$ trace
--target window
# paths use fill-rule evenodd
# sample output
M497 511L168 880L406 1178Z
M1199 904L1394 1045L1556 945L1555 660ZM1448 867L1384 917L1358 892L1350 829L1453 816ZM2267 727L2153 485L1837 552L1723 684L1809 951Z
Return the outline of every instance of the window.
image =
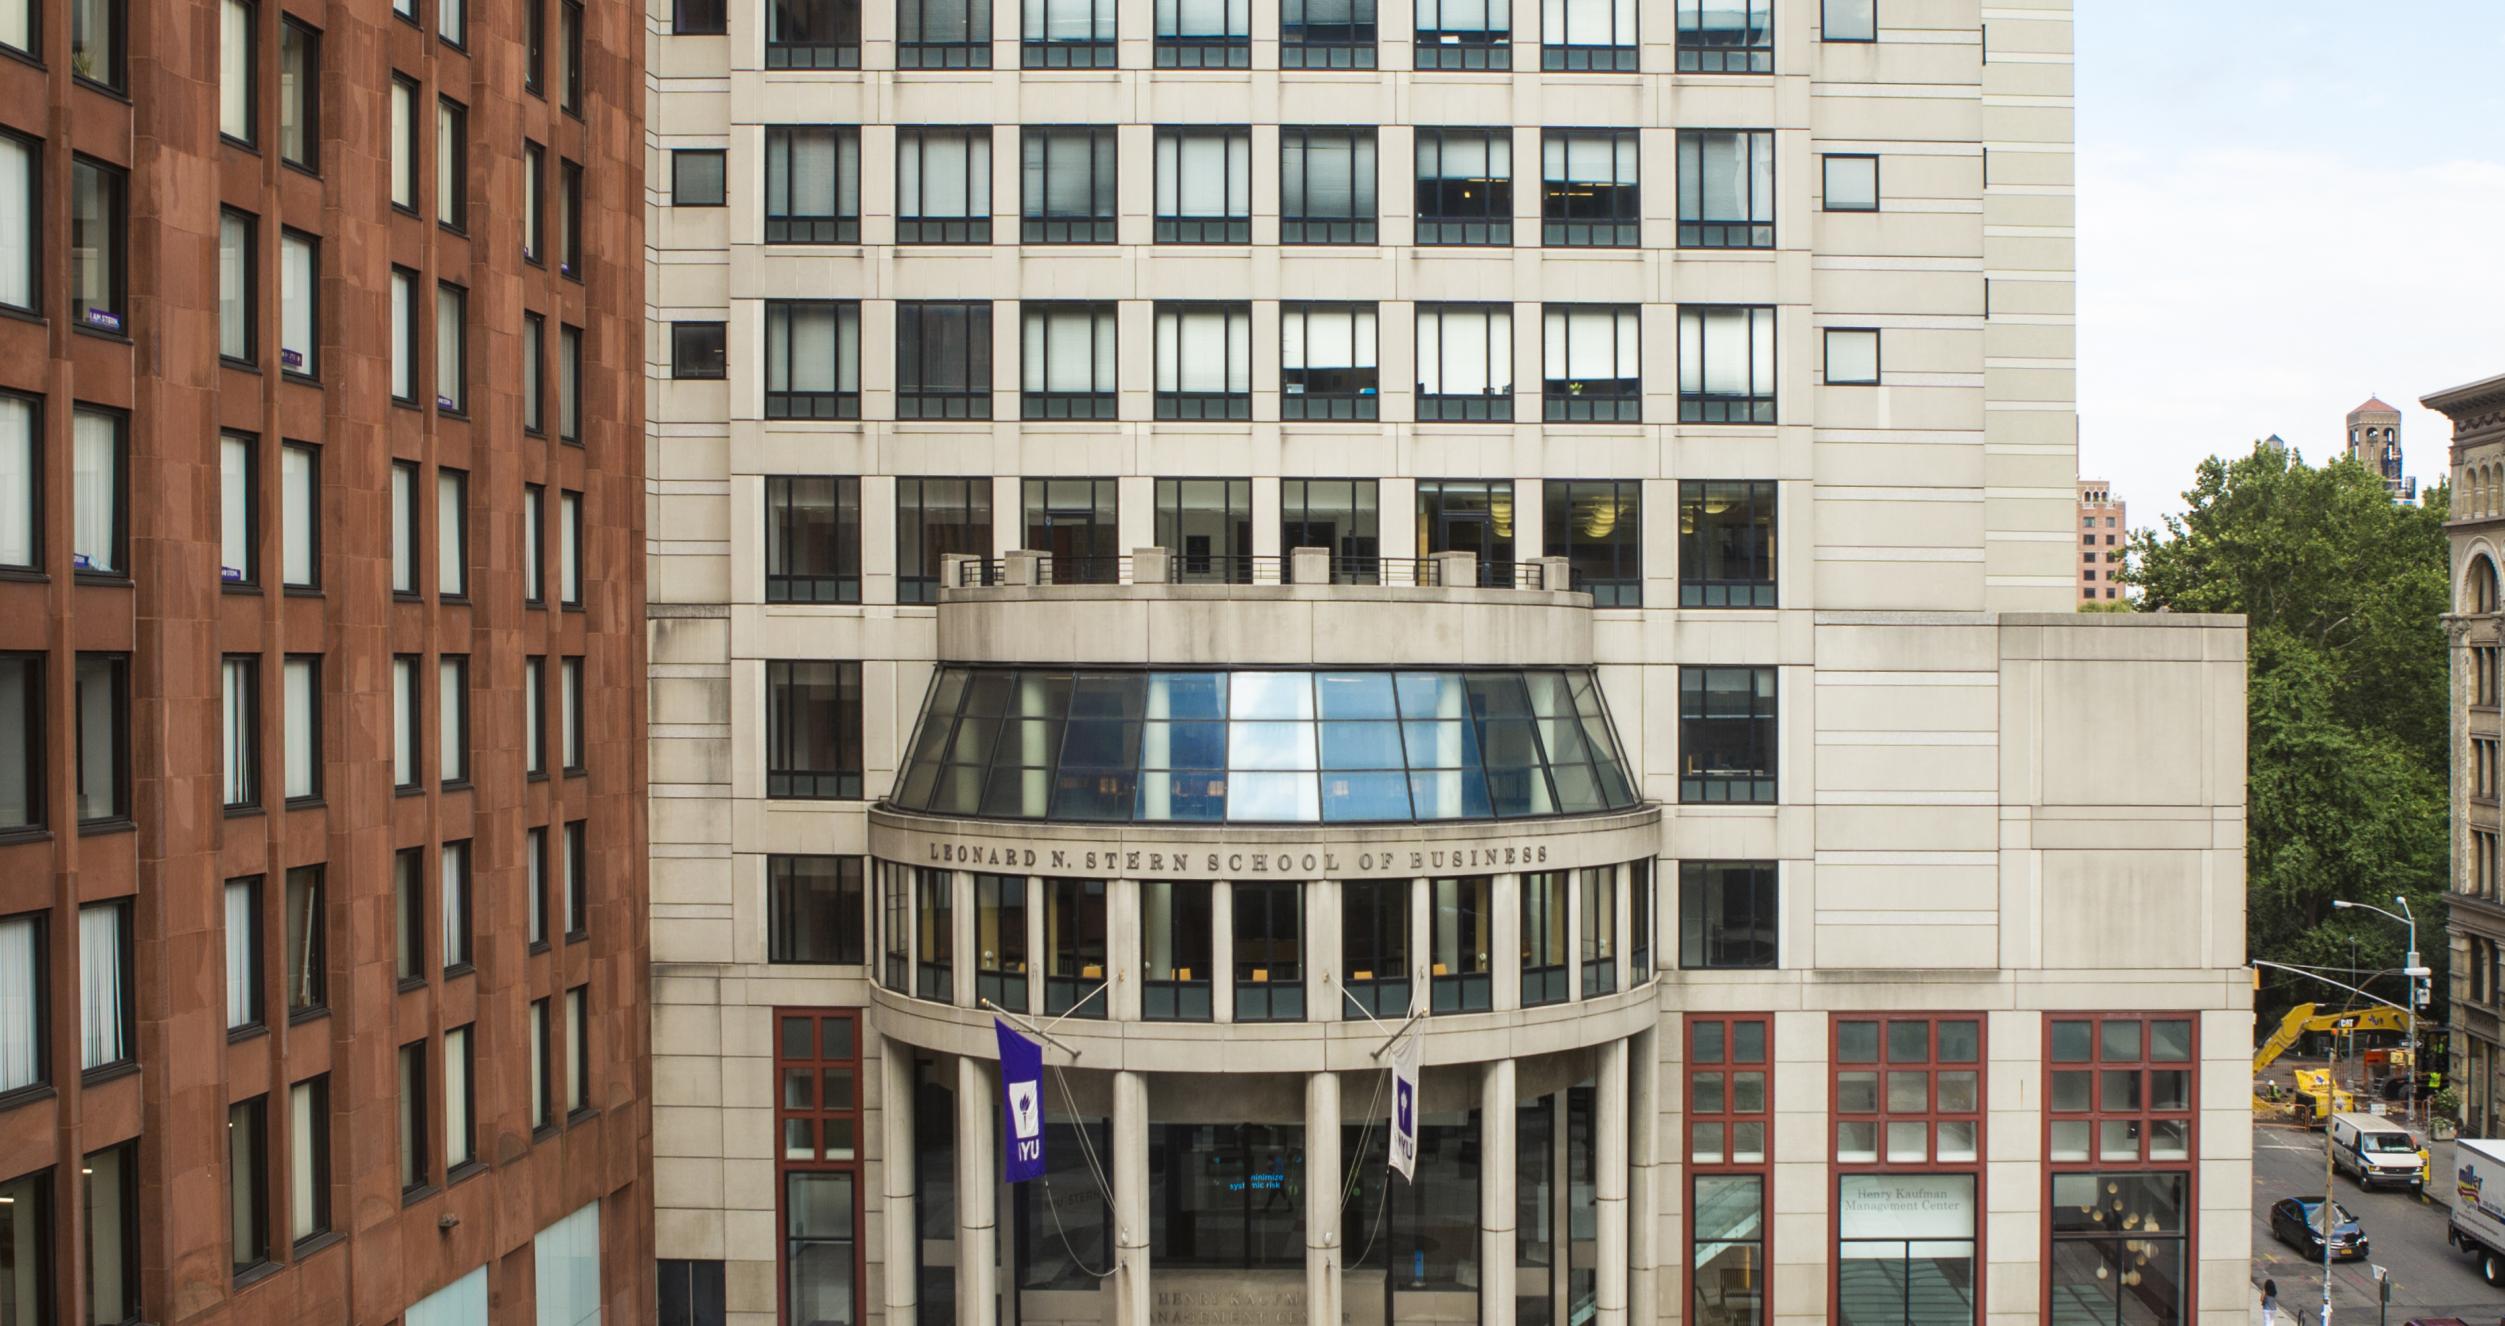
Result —
M591 1201L539 1231L532 1242L538 1326L599 1326L602 1319L601 1304L605 1282L602 1272L599 1200Z
M440 780L448 788L468 783L470 742L468 657L464 655L442 655L438 661L438 767Z
M1027 878L1022 875L975 874L972 879L974 908L974 981L977 1007L986 1003L1017 1013L1028 1010L1027 905ZM944 990L928 997L950 999L950 993Z
M45 767L42 763L45 659L38 653L0 654L0 834L40 828L44 822ZM81 761L91 758L85 750L82 724Z
M0 4L0 45L31 58L40 59L40 20L43 8L41 0L7 0Z
M546 62L546 0L526 0L523 5L525 58L523 81L525 91L536 97L544 97L544 82ZM413 6L416 0L402 0Z
M544 690L546 682L546 661L544 656L533 655L525 659L523 687L524 714L525 773L532 778L544 777L547 771L544 708Z
M1678 133L1679 193L1679 245L1688 248L1771 248L1774 244L1775 135L1769 130L1715 130L1683 129Z
M1050 554L1049 571L1054 584L1113 583L1118 569L1116 552L1118 495L1113 479L1027 479L1021 482L1021 501L1026 547Z
M306 443L288 442L281 445L282 585L289 589L312 589L319 585L319 535L320 469L318 449Z
M392 398L396 403L414 406L418 402L419 379L418 351L420 306L417 291L419 276L414 270L395 266L392 270L390 289Z
M1543 484L1545 556L1569 559L1572 588L1591 593L1596 607L1640 607L1643 599L1641 482L1637 481L1550 481Z
M75 407L73 421L74 475L72 537L72 566L80 574L120 577L126 574L125 551L123 468L126 418L120 412L82 405Z
M561 659L560 670L561 700L561 748L568 776L579 775L585 771L584 660L580 655Z
M727 0L674 0L672 34L677 35L722 35L726 33Z
M1251 415L1251 308L1249 303L1205 304L1159 302L1155 310L1155 412L1158 419L1249 419Z
M301 866L288 869L284 878L284 967L282 973L287 1009L291 1016L321 1010L326 1004L326 941L322 866Z
M391 128L390 201L395 208L414 213L417 207L420 151L417 120L418 84L413 80L396 73L392 77L390 97Z
M2056 1172L2050 1178L2051 1247L2048 1300L2052 1320L2092 1323L2185 1321L2188 1230L2192 1216L2187 1204L2189 1173Z
M560 188L558 197L560 257L559 270L561 275L580 281L583 270L582 224L583 218L583 168L578 162L560 160Z
M1397 1019L1409 1013L1413 1005L1412 984L1410 883L1406 880L1350 880L1341 884L1341 983L1347 1001L1375 1017Z
M124 21L123 0L71 0L71 58L73 77L119 92L126 90L123 41ZM34 56L34 24L24 5L13 5L9 8L20 11L15 18L0 18L0 41Z
M542 997L531 1002L528 1026L530 1040L528 1073L530 1092L530 1125L535 1133L553 1125L552 1104L554 1092L552 1052L551 1001Z
M1282 68L1369 69L1376 68L1377 0L1283 0L1280 18L1280 60Z
M862 856L768 856L768 961L776 963L857 964L864 962L865 905Z
M431 1176L428 1099L427 1043L422 1040L400 1046L398 1053L398 1086L399 1160L401 1187L404 1199L429 1186Z
M2099 1018L2048 1016L2047 1096L2047 1160L2054 1165L2190 1166L2193 1150L2195 1065L2193 1020L2180 1016L2125 1015ZM2174 1234L2185 1231L2170 1222Z
M545 216L546 152L536 141L523 143L523 179L522 220L523 258L536 265L542 261L545 250L544 222Z
M45 918L40 912L0 918L0 1097L48 1083L48 962L43 933Z
M318 168L319 33L291 19L283 19L280 25L279 80L279 149L282 160L310 171ZM106 0L85 0L88 5L100 5Z
M228 1110L228 1184L230 1191L230 1226L233 1270L238 1276L271 1260L267 1180L268 1099L266 1095L231 1105Z
M1776 313L1772 307L1688 307L1680 309L1680 421L1691 423L1775 423Z
M1880 209L1879 158L1874 155L1829 154L1822 158L1823 207L1828 211L1876 211Z
M76 693L78 818L82 825L118 822L127 818L130 759L128 728L128 659L126 655L81 653L77 657ZM33 697L40 697L42 690L39 671L24 680ZM41 728L29 725L30 740Z
M1822 0L1821 36L1823 40L1833 42L1857 41L1868 42L1877 40L1876 0Z
M1776 798L1775 765L1776 746L1775 669L1743 667L1681 667L1680 672L1681 702L1681 801L1686 802L1773 802Z
M726 1319L725 1262L719 1259L662 1259L658 1261L658 1321L661 1326L721 1326Z
M1851 329L1829 328L1824 333L1826 370L1825 380L1828 385L1878 385L1881 380L1881 353L1880 332L1875 329Z
M79 910L81 1069L87 1073L132 1061L136 1052L136 1031L131 900L121 900L83 905ZM6 940L0 937L0 951L6 950ZM0 932L10 923L0 921Z
M1114 0L1023 0L1021 54L1023 68L1066 68L1113 67L1116 63L1116 11Z
M1378 315L1374 304L1291 303L1282 303L1281 417L1288 420L1307 419L1371 420L1379 414Z
M423 848L407 848L394 855L395 978L403 989L425 981L425 949L424 898L422 878Z
M1116 414L1116 305L1109 303L1026 301L1022 306L1021 413L1025 419L1113 419Z
M291 803L318 801L323 791L320 656L292 655L285 657L282 664L283 742L282 760L284 797Z
M1687 861L1680 866L1680 966L1685 969L1772 969L1778 965L1779 902L1778 869L1773 862L1729 862Z
M1417 361L1416 415L1420 421L1504 421L1512 419L1513 353L1510 306L1500 304L1422 304L1417 305Z
M1494 920L1491 876L1430 879L1429 967L1433 1013L1485 1012L1493 1007L1491 958Z
M1641 421L1642 397L1639 309L1630 305L1548 305L1543 310L1544 381L1543 386L1544 416L1550 422Z
M473 1027L463 1026L447 1030L443 1037L445 1160L447 1175L452 1175L476 1161L472 1122L474 1102L472 1087L474 1064Z
M1632 130L1545 130L1542 142L1543 194L1543 244L1550 246L1632 247L1640 243L1637 133Z
M42 216L42 150L38 142L0 130L0 306L31 313L40 309Z
M440 468L436 471L437 522L437 591L443 598L466 598L467 582L466 492L467 475L464 471Z
M860 173L858 129L827 126L767 126L765 243L804 244L859 243Z
M765 415L769 419L846 419L860 417L859 362L860 305L847 301L767 301L765 311L766 347Z
M1303 884L1238 882L1232 886L1233 912L1234 1020L1240 1022L1302 1021L1305 1015L1302 909Z
M219 132L226 138L248 147L255 145L257 137L258 26L257 7L251 0L223 0L219 45Z
M861 674L858 662L773 660L766 664L768 727L767 796L779 798L859 799L862 795Z
M1776 604L1775 541L1777 485L1773 482L1683 481L1680 486L1679 563L1682 607L1772 607Z
M1633 71L1638 67L1636 0L1542 0L1542 69L1554 71Z
M402 654L393 658L394 744L394 773L396 789L404 792L416 790L420 783L420 761L418 741L418 727L422 711L418 687L418 657Z
M1427 480L1418 481L1416 493L1419 555L1422 560L1442 551L1468 551L1478 559L1478 585L1509 587L1513 583L1514 531L1512 522L1513 486L1510 480ZM1500 763L1506 766L1497 796L1509 803L1505 814L1548 813L1546 784L1536 770L1529 732L1517 729L1509 731L1515 753L1500 760L1492 751L1488 762L1492 775ZM1483 810L1470 809L1461 813L1482 815ZM1444 814L1454 813L1448 798ZM1480 734L1483 747L1489 734Z
M74 157L72 165L71 252L71 319L73 327L119 335L127 331L124 291L127 177L120 169L83 157Z
M1774 43L1773 0L1676 0L1677 34L1677 68L1679 72L1738 73L1771 73Z
M533 952L545 949L548 942L548 887L552 877L549 859L549 833L545 826L532 826L525 831L526 903L526 943Z
M560 9L560 56L563 81L560 106L565 112L579 118L582 112L582 76L584 60L584 7L580 0L563 0ZM773 53L769 50L769 65Z
M263 949L260 914L260 877L226 880L224 887L224 969L226 1024L229 1034L258 1027L264 1023L261 970Z
M1770 1018L1710 1015L1687 1018L1684 1095L1687 1134L1682 1148L1691 1186L1688 1276L1692 1320L1750 1326L1767 1322L1768 1191L1772 1178L1768 1137L1773 1117Z
M857 1273L860 1209L858 1146L862 1071L856 1013L834 1011L777 1010L776 1053L782 1246L783 1293L790 1321L853 1322L861 1320Z
M1332 554L1331 583L1374 583L1379 575L1379 481L1371 479L1285 479L1281 481L1281 549L1288 552L1301 547L1323 548Z
M898 130L896 238L898 243L951 244L988 244L991 239L991 132L989 126L970 128L906 128ZM947 2L943 0L902 0L906 4Z
M586 820L572 820L563 825L561 835L563 888L561 921L568 943L588 938L588 891L589 869Z
M1155 481L1155 543L1175 554L1169 573L1178 581L1250 583L1252 578L1251 481L1240 479L1159 479Z
M1105 994L1107 953L1106 886L1102 880L1048 879L1043 881L1045 969L1043 1014L1053 1017L1065 1015L1100 1019L1106 1016Z
M1569 997L1567 908L1569 880L1567 871L1527 872L1521 878L1521 1004L1525 1008L1566 1001Z
M1376 140L1373 129L1327 129L1284 127L1281 132L1281 244L1373 244L1377 239Z
M1021 130L1022 240L1027 243L1112 243L1116 238L1116 133L1109 127L1028 128Z
M766 66L770 69L852 69L860 66L860 0L775 0L766 7Z
M857 603L861 599L859 479L851 477L811 476L770 476L765 480L766 598L768 602Z
M545 317L535 312L525 312L523 317L521 370L523 406L523 425L526 432L535 435L543 433L545 428L543 393L543 364L545 333Z
M902 478L897 479L897 599L898 603L935 603L943 559L951 554L989 558L992 552L991 481L987 478Z
M136 1140L85 1155L80 1169L86 1214L84 1267L89 1321L120 1323L139 1319L139 1198L137 1144ZM22 1293L6 1258L0 1258L0 1286L14 1295ZM16 1207L40 1230L43 1213ZM41 1307L28 1303L29 1320L41 1320ZM22 1241L14 1243L18 1251L30 1251Z
M1971 1321L1976 1313L1976 1200L1982 1150L1982 1023L1973 1017L1931 1015L1876 1018L1838 1017L1833 1024L1834 1155L1839 1171L1836 1300L1846 1320L1878 1322Z
M260 804L259 773L260 769L259 658L248 655L226 655L222 661L223 689L223 803L229 810L256 807Z
M1442 129L1422 127L1416 131L1416 243L1423 245L1508 245L1512 242L1511 131L1506 129Z
M1248 68L1250 64L1249 0L1155 0L1155 66L1162 68Z
M221 512L221 584L250 586L256 583L257 498L255 481L256 438L229 432L221 435L219 493Z
M991 0L899 0L896 55L898 68L991 68L992 13Z
M457 47L464 45L466 29L466 0L435 0L437 13L438 33L442 40Z
M280 241L280 367L285 373L308 378L318 376L317 362L319 277L319 240L299 232L282 229Z
M52 1253L49 1244L52 1221L50 1169L42 1169L0 1184L0 1208L11 1212L7 1239L0 1242L0 1291L7 1294L13 1311L28 1322L48 1321L52 1310Z
M726 151L722 149L676 149L671 152L672 181L671 202L674 207L717 207L726 205Z
M1176 129L1160 128L1155 135L1155 205L1154 240L1158 243L1247 243L1250 239L1250 132L1242 128Z
M465 415L468 411L466 335L467 289L448 283L439 283L435 314L437 407L442 412Z
M590 1073L588 986L578 986L566 991L565 998L567 1025L565 1095L568 1117L578 1115L591 1108Z
M558 366L559 414L559 441L580 445L580 422L582 403L582 328L560 324Z
M1141 916L1142 1020L1210 1021L1213 976L1210 968L1213 937L1210 885L1196 882L1144 881L1139 884Z
M2496 646L2473 646L2471 650L2474 664L2471 703L2475 707L2497 707L2500 693L2500 649Z
M584 523L582 514L583 493L562 490L559 495L559 589L561 606L570 610L580 610L583 606Z
M331 1160L328 1077L324 1074L290 1086L290 1233L292 1243L298 1247L330 1231Z
M219 353L223 358L246 364L255 362L257 339L256 312L259 294L256 218L249 214L232 209L220 209L218 285Z
M1492 0L1416 0L1415 67L1421 70L1444 69L1510 69L1510 5Z
M953 303L905 301L897 303L897 370L895 402L898 419L987 419L991 418L992 348L992 311L989 302Z

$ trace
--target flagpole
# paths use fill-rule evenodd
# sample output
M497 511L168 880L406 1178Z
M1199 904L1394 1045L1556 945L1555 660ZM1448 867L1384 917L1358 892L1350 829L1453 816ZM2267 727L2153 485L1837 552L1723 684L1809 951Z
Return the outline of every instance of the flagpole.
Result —
M980 1006L995 1013L998 1017L1011 1022L1044 1042L1069 1054L1074 1062L1082 1058L1081 1051L1046 1032L1021 1014L1006 1010L987 998L979 998Z
M1413 1024L1425 1015L1425 1010L1417 1008L1413 999L1411 1010L1404 1021L1397 1027L1388 1029L1388 1040L1370 1053L1370 1058L1378 1062ZM1374 1015L1371 1010L1341 983L1335 982L1341 990L1345 1002L1354 1008L1379 1030L1385 1030L1387 1025Z

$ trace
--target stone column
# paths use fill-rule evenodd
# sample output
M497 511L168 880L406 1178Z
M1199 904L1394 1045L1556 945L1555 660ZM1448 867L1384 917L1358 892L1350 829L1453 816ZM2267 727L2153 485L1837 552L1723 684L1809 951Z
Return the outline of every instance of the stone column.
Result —
M912 1062L908 1045L892 1039L881 1039L881 1143L886 1320L894 1324L915 1320L918 1291L915 1269L918 1259L915 1202L915 1097Z
M1481 1287L1481 1326L1510 1326L1515 1317L1517 1243L1514 1178L1516 1173L1516 1068L1512 1059L1500 1059L1485 1065L1480 1097Z
M1517 873L1504 873L1493 876L1490 891L1490 904L1492 911L1490 968L1492 1008L1499 1011L1520 1009L1522 997L1521 956L1522 948L1521 920L1523 876Z
M1300 585L1329 585L1332 577L1331 558L1334 550L1324 548L1300 547L1287 552L1288 582ZM1256 522L1256 547L1263 526Z
M1432 1008L1433 988L1433 949L1434 943L1432 885L1428 878L1422 877L1410 880L1410 913L1412 1001L1411 1010L1428 1010Z
M1115 1306L1114 1326L1150 1326L1152 1316L1150 1295L1148 1169L1148 1094L1146 1078L1139 1072L1121 1071L1112 1076L1113 1159L1115 1270L1114 1282Z
M1307 1319L1311 1326L1340 1326L1344 1250L1341 1245L1341 1204L1346 1162L1340 1153L1341 1097L1337 1075L1327 1071L1311 1074L1307 1081L1305 1130Z
M1210 884L1211 896L1210 904L1211 928L1210 969L1202 975L1210 982L1213 1024L1226 1024L1234 1021L1234 983L1232 882L1216 881Z
M1625 1326L1630 1275L1628 1218L1629 1112L1629 1040L1619 1039L1602 1046L1596 1082L1594 1127L1597 1152L1595 1170L1596 1235L1596 1326Z
M1660 1055L1658 1032L1650 1027L1631 1038L1629 1053L1629 1284L1628 1303L1633 1322L1654 1323L1661 1319L1659 1232L1661 1201L1657 1185L1663 1177L1660 1149Z
M958 1147L956 1156L958 1227L956 1279L958 1323L962 1326L989 1326L996 1321L997 1201L997 1095L992 1073L977 1059L961 1056L957 1060Z

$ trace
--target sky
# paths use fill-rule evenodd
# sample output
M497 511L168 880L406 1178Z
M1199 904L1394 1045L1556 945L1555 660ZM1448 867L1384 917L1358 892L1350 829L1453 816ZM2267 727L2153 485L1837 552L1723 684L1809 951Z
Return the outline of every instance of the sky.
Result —
M2445 475L2448 422L2416 401L2443 388L2505 373L2505 75L2505 0L2076 0L2081 474L2109 479L2138 527L2180 509L2196 462L2277 433L2317 464L2341 449L2344 415L2373 394L2402 409L2407 470L2425 486Z

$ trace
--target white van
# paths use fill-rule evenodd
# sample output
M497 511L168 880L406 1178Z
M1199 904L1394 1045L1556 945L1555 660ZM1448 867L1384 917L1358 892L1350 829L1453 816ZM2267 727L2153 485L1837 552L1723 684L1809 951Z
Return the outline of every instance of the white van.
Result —
M2394 1186L2422 1192L2424 1184L2423 1163L2418 1140L2403 1126L2383 1117L2361 1113L2334 1114L2329 1127L2334 1166L2350 1175L2363 1187Z

